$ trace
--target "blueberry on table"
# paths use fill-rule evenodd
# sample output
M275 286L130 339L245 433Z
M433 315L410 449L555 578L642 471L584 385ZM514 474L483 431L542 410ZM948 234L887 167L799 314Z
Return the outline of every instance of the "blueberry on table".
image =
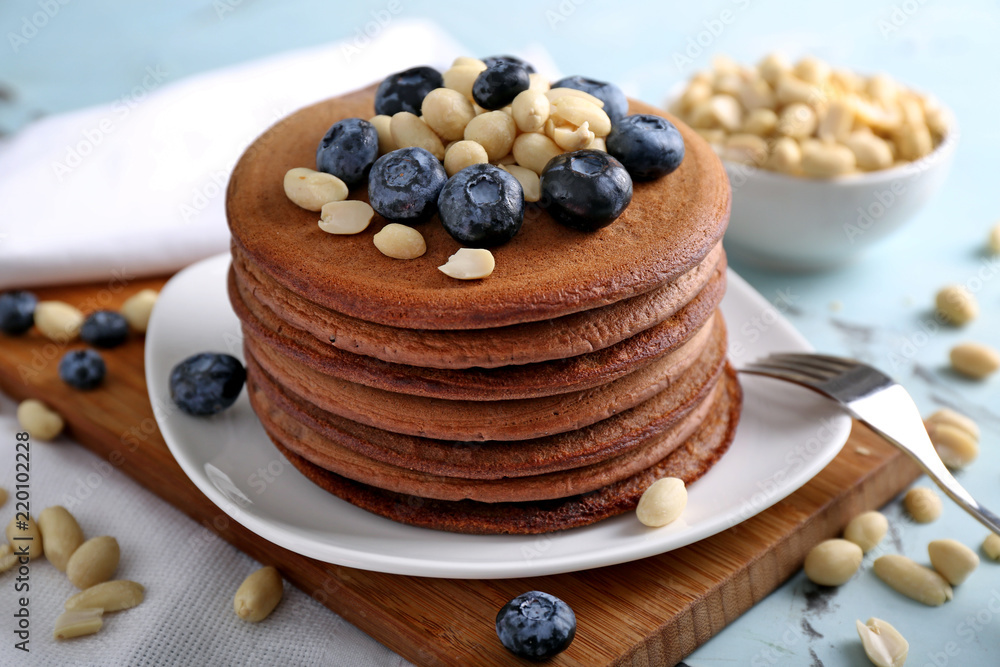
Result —
M378 134L376 128L370 122L357 118L348 118L335 123L323 137L318 147L316 156L317 170L337 176L349 187L353 187L364 180L368 171L378 156Z
M431 153L425 149L417 147L407 147L390 152L378 159L372 168L369 178L369 202L374 210L390 221L406 224L419 224L429 219L436 213L438 197L448 178L442 163Z
M500 109L512 103L513 99L520 93L528 89L530 85L529 72L525 67L517 63L505 61L499 61L479 73L473 84L472 91L474 101L485 109L492 110Z
M543 660L553 657L567 648L573 640L576 632L576 617L571 608L559 598L540 591L532 591L515 597L502 608L496 617L496 631L499 639L506 648L519 657L537 660Z
M492 67L493 65L501 62L517 64L525 68L529 74L536 73L536 69L529 63L517 57L510 55L497 55L484 58L482 60L488 67Z
M88 349L70 351L65 354L59 364L58 370L60 378L69 385L79 390L90 390L99 386L104 380L106 373L106 366L104 360L98 352Z
M38 300L33 293L25 291L12 291L0 295L0 331L6 334L14 336L23 334L34 325L34 313Z
M628 110L628 101L623 91L617 86L611 83L599 81L580 76L570 76L562 79L552 84L551 88L568 88L583 91L601 100L604 104L603 108L613 123L625 116Z
M633 192L632 181L624 166L612 156L602 151L585 149L556 156L547 163L540 177L541 201L555 220L568 227L582 231L594 231L610 224L621 215L631 201Z
M128 336L128 323L122 315L113 311L97 311L88 316L81 327L80 336L85 342L100 348L114 348L124 343Z
M619 160L635 180L651 180L669 174L679 167L683 159L685 150L683 139L676 127L669 121L659 116L648 114L637 114L625 117L613 123L612 129L606 140L607 151Z
M199 353L188 358L173 367L169 379L169 386L172 400L181 410L190 415L201 416L213 415L233 405L242 390L246 377L246 371L240 361L231 355L218 353Z
M458 242L471 248L486 248L501 245L513 238L521 228L524 214L524 199L522 186L511 174L491 164L479 163L462 169L450 178L442 190L438 200L441 221L446 231Z
M379 84L375 96L375 113L379 115L386 115L391 116L401 111L406 111L419 115L424 97L432 90L443 87L443 78L441 73L431 67L420 66L390 75Z

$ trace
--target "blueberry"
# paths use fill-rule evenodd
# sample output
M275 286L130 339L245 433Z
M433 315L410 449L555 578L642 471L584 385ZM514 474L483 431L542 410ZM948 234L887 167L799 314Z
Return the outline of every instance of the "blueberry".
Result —
M635 114L621 119L613 124L612 129L606 140L608 152L618 158L635 180L651 180L669 174L679 167L683 159L685 150L683 139L676 127L669 121L659 116L648 114Z
M604 110L613 122L625 116L628 111L628 101L623 91L616 85L579 76L570 76L562 79L552 84L551 88L569 88L578 90L588 93L601 100L604 104Z
M451 236L463 245L476 248L492 247L504 244L516 235L522 225L524 213L524 198L522 186L511 174L491 164L475 164L460 171L450 178L441 192L438 202L442 224Z
M576 631L576 617L571 608L559 598L540 591L532 591L515 597L502 608L496 617L496 632L502 644L509 650L519 657L537 660L543 660L553 657L567 648L574 639Z
M33 326L35 308L37 304L37 297L32 293L25 291L12 291L0 295L0 330L6 334L14 336L23 334Z
M420 115L423 99L430 91L443 86L443 78L440 72L430 67L421 66L393 74L382 81L377 89L375 97L375 113L391 116L401 111L406 111Z
M580 150L555 156L548 162L541 175L542 201L552 217L567 227L583 231L593 231L608 225L621 215L630 202L633 194L632 181L629 174L619 161L602 151Z
M374 125L367 121L357 118L349 118L335 123L324 136L317 149L316 160L318 170L335 175L351 188L364 180L368 171L378 156L378 135Z
M100 348L114 348L124 343L128 336L128 324L124 317L115 311L97 311L88 316L81 327L80 336L85 342Z
M529 74L532 73L536 73L536 69L529 63L517 57L510 55L498 55L484 58L482 60L488 67L492 67L495 64L502 62L517 64L525 68Z
M106 366L104 360L98 352L90 349L68 351L59 362L58 370L61 379L69 385L80 390L91 390L100 385L106 376Z
M170 373L169 382L171 397L174 402L181 410L190 415L199 416L213 415L233 405L240 393L246 380L246 370L239 360L227 354L205 352L191 356L174 366Z
M518 94L529 88L530 82L528 70L520 64L502 61L496 63L479 73L473 84L472 92L475 102L485 109L499 109L510 104Z
M427 150L417 147L408 147L387 153L375 162L369 177L369 202L378 213L389 220L406 224L422 223L431 218L437 210L438 197L448 178L440 161Z

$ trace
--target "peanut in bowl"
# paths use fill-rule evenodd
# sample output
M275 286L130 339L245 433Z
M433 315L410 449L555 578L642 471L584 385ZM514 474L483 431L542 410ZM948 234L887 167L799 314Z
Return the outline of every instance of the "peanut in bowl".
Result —
M733 190L732 212L725 243L732 255L767 268L813 271L834 268L851 260L909 220L937 192L947 176L959 134L950 112L938 101L901 86L883 74L865 77L843 70L835 70L813 58L803 58L794 66L771 54L755 67L740 66L727 58L717 59L712 72L701 72L674 93L669 108L713 145L726 167Z

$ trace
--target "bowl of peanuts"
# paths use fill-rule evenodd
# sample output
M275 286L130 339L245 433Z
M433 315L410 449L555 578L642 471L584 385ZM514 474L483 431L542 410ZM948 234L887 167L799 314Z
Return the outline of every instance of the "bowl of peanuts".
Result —
M732 213L724 244L732 255L750 263L779 270L810 271L831 269L849 262L910 220L942 185L950 169L958 134L951 112L932 97L903 86L885 74L866 76L832 66L814 57L804 57L794 64L777 54L769 54L755 66L744 66L723 55L714 59L712 69L699 72L672 94L668 109L709 141L725 165L733 191Z

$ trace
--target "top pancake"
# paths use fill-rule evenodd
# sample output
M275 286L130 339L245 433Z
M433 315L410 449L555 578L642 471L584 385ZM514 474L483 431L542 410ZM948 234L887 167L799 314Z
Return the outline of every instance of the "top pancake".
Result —
M721 239L728 219L730 200L728 181L720 161L705 141L679 121L650 106L632 101L630 112L662 115L676 124L685 141L685 158L676 172L655 181L634 184L633 201L618 220L598 232L577 232L558 224L539 207L529 204L522 229L512 241L493 250L497 268L488 279L458 282L437 270L461 246L447 234L437 217L417 227L427 242L427 254L409 262L387 258L375 248L371 237L387 223L377 213L367 231L351 236L332 236L317 228L318 214L297 207L283 194L283 176L290 167L314 167L316 146L332 124L347 117L372 118L375 86L305 108L277 123L250 146L233 171L227 195L227 215L233 239L246 258L281 285L319 305L370 322L409 329L478 329L538 321L594 308L646 292L682 274L698 264ZM367 185L353 189L349 198L367 200Z

